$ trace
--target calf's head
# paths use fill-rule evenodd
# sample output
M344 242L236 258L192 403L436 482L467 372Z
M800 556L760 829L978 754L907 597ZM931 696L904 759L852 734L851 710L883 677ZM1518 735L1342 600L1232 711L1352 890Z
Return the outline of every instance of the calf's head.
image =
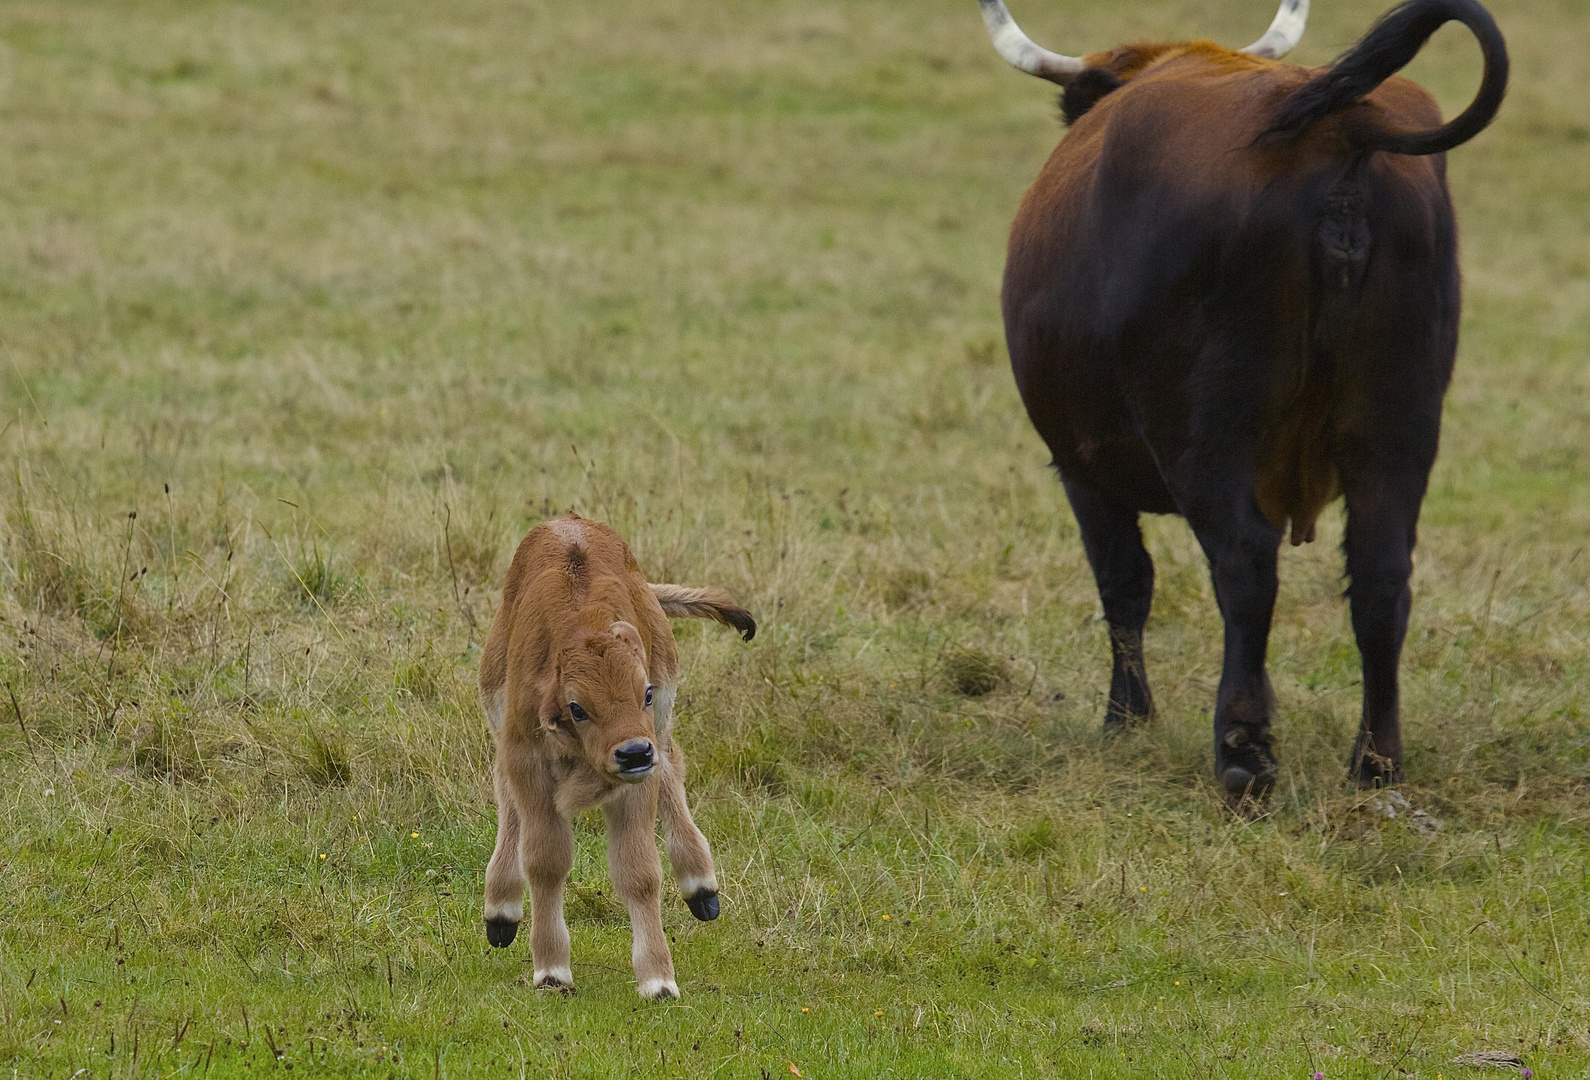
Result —
M562 650L558 657L554 685L541 715L544 728L574 745L589 765L600 773L634 784L647 778L655 768L658 756L652 708L653 689L647 681L645 647L635 626L619 620L600 633L587 631Z

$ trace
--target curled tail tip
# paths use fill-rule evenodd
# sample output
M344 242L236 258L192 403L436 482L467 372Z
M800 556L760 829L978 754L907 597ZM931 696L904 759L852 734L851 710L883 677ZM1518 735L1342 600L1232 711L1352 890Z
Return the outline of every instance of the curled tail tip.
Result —
M1294 91L1280 107L1273 122L1256 140L1297 138L1322 119L1362 101L1378 86L1413 60L1438 28L1450 20L1463 24L1478 38L1486 68L1479 91L1467 109L1452 121L1426 131L1365 130L1360 138L1364 149L1419 155L1443 152L1469 140L1488 124L1499 108L1508 81L1509 65L1505 42L1491 15L1478 0L1405 0L1385 13L1358 42L1323 71Z
M711 619L735 629L747 643L754 638L756 631L755 619L724 590L712 588L692 588L678 585L652 584L651 587L665 615L672 617L690 617Z
M724 611L725 619L731 627L740 632L743 641L750 642L755 637L757 630L756 622L749 612L742 608L735 607Z
M738 632L744 641L749 642L755 637L757 626L753 616L745 609L733 603L711 604L711 611L701 613L730 627Z

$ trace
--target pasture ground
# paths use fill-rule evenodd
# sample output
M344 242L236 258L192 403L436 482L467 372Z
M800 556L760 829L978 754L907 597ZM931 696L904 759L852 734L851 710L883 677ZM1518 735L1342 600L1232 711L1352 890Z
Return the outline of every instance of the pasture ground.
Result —
M1148 524L1160 579L1148 644L1160 719L1115 742L1100 737L1107 644L1073 524L1010 384L996 311L1004 235L1020 195L1061 133L1051 91L993 55L971 0L805 2L26 2L0 7L0 443L4 453L0 674L0 1064L21 1076L238 1076L279 1069L354 1076L1018 1077L1457 1076L1459 1052L1509 1049L1542 1076L1584 1076L1590 1056L1590 688L1590 373L1590 28L1579 0L1495 0L1515 58L1513 92L1496 126L1450 159L1465 237L1466 335L1421 535L1404 680L1410 753L1397 816L1343 783L1359 694L1332 515L1314 546L1287 552L1272 651L1285 775L1264 816L1235 818L1211 789L1209 731L1220 629L1201 556L1179 520ZM698 815L719 857L724 917L704 926L666 898L683 1000L641 1005L632 992L626 919L606 885L599 823L583 820L569 901L578 996L532 993L527 945L489 951L480 926L480 876L493 840L487 741L473 690L478 649L512 545L531 523L570 507L619 527L653 578L730 587L761 619L752 646L715 626L677 623L687 673L680 722ZM1153 36L1257 37L1269 0L1022 1L1015 11L1037 39L1073 52ZM1449 27L1409 71L1454 111L1477 85L1477 50ZM1323 63L1370 25L1381 0L1328 0L1295 58Z

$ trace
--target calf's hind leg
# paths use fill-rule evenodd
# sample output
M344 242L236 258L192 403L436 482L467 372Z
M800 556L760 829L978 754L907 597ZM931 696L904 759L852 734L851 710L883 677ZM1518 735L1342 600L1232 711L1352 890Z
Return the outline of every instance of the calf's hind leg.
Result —
M713 921L719 914L718 891L710 845L695 823L688 807L684 786L685 760L677 743L670 740L666 761L660 779L660 809L669 859L678 887L693 915L700 921Z
M640 997L654 999L679 996L669 948L660 913L661 865L655 840L658 805L658 785L655 781L638 784L623 791L603 806L608 835L608 865L614 888L629 910L633 937L632 961Z
M1063 478L1064 488L1076 518L1102 602L1112 650L1112 673L1110 695L1104 722L1106 730L1120 729L1153 716L1153 701L1146 678L1142 637L1151 606L1154 583L1154 566L1142 540L1137 510L1115 501L1091 487L1073 479Z

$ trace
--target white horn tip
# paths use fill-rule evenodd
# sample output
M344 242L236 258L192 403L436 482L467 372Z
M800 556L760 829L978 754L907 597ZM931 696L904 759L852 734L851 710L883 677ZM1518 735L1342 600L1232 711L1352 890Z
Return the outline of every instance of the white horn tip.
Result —
M1239 51L1276 60L1285 55L1295 47L1303 35L1309 11L1309 0L1282 0L1276 15L1269 28L1261 38Z
M1012 18L1003 0L979 0L982 16L992 42L1000 55L1019 70L1062 84L1069 83L1084 67L1080 59L1052 52L1041 47L1028 38Z

